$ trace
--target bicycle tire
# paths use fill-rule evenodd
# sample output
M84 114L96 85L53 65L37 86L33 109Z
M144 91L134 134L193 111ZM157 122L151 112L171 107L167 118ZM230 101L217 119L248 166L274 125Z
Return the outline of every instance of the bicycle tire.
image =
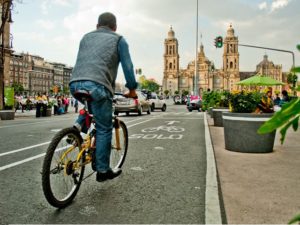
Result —
M53 169L51 169L51 164L55 157L55 153L59 154L65 149L70 148L68 147L76 144L77 147L69 153L75 154L74 155L75 160L77 155L81 149L81 145L83 141L79 131L75 128L72 127L63 129L56 134L49 145L43 162L42 173L42 182L43 192L48 202L53 206L59 208L63 208L67 206L72 202L76 195L79 189L84 175L84 171L85 167L83 165L76 173L80 172L76 179L75 171L68 172L67 170L73 166L66 166L65 162L61 162L61 156L58 156L59 161L55 162L56 167ZM56 186L52 186L52 177L55 180L61 178L54 175L61 175L62 178L71 180L70 185L72 185L71 191L65 195L67 196L59 197L60 193L56 193ZM60 143L60 142L64 143L65 139L66 141L66 146L57 149ZM62 185L67 185L68 181L64 180L64 182L58 183L59 187ZM67 138L73 138L72 145L69 143L67 143ZM72 163L71 159L67 164ZM84 155L82 158L82 163L84 160ZM73 173L68 175L67 173ZM69 154L67 155L69 158ZM76 141L76 143L73 142Z
M128 146L128 131L126 126L124 122L123 121L119 121L120 123L120 134L121 150L118 150L114 148L111 149L110 161L110 165L112 169L120 169L123 165L127 154ZM114 140L115 136L113 132L112 141L112 146L114 146L115 138Z

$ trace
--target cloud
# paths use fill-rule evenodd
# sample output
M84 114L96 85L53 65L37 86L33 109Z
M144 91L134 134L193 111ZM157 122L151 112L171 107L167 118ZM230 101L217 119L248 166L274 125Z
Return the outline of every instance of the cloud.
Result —
M260 3L258 7L259 7L260 10L264 10L267 9L267 2L264 2Z
M49 14L49 10L54 7L55 7L55 5L66 7L71 6L72 2L74 2L74 0L43 0L40 5L41 9L43 15L47 15Z
M55 27L55 23L49 20L41 20L41 19L37 21L37 24L43 28L47 30L51 30Z
M272 12L278 9L286 7L290 1L291 0L276 0L272 2L271 8L271 12Z
M15 27L19 26L19 32L14 34L15 42L22 41L18 46L23 50L39 49L42 56L73 65L75 61L80 39L86 33L95 29L99 13L109 11L115 14L117 18L118 28L117 32L125 37L129 45L133 63L136 68L142 68L146 76L151 76L161 82L163 75L163 69L164 41L167 36L171 24L179 43L180 67L185 69L187 64L195 58L195 52L196 0L191 1L189 5L183 0L146 0L141 5L140 0L52 0L40 0L37 6L41 9L27 17L24 15L22 20L21 14L15 16L20 16L19 21L30 18L26 23L13 23ZM235 33L240 38L238 43L292 50L296 52L296 66L300 56L295 46L299 41L299 30L300 22L298 10L300 6L300 0L257 0L253 1L237 0L223 0L221 5L219 0L199 0L199 33L203 34L201 41L199 36L199 44L203 43L207 58L213 61L218 69L223 66L222 49L214 49L213 40L218 35L225 37L228 26L232 23ZM240 47L240 71L254 71L256 64L262 60L265 50ZM284 53L268 51L269 59L276 64L282 64L285 71L291 64L291 57ZM24 29L30 21L37 21L34 25ZM24 34L20 36L20 31L29 31L29 37Z
M72 4L70 0L54 0L53 3L54 4L62 6L70 6Z

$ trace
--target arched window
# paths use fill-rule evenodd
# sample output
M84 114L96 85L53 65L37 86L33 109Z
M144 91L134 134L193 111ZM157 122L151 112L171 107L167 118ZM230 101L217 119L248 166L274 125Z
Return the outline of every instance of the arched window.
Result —
M230 69L234 68L233 67L233 62L231 60L230 65Z
M172 69L172 63L169 63L169 69Z

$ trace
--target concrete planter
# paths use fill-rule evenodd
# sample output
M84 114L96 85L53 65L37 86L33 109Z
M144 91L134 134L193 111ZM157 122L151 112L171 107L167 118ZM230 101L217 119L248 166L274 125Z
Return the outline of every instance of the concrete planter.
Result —
M52 108L47 108L46 113L46 117L48 117L52 115Z
M229 112L229 109L227 108L213 108L212 113L213 116L212 117L214 121L214 126L223 127L223 117L222 119L223 112Z
M276 131L267 134L261 135L256 132L263 123L271 118L273 114L264 114L242 113L236 113L224 112L223 115L224 135L225 141L225 149L232 151L250 153L268 153L273 151L275 137Z
M0 110L0 116L1 120L14 120L15 116L15 111L13 110Z
M207 113L210 115L211 119L213 115L212 114L213 107L209 107L207 110Z

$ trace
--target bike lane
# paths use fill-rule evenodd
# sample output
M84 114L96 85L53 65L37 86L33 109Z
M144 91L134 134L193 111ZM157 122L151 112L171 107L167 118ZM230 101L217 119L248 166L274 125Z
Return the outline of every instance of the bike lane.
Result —
M128 124L129 134L129 149L121 177L115 180L101 184L97 183L94 176L84 181L73 204L63 210L58 211L48 205L43 196L39 171L42 162L42 158L15 168L12 170L3 171L0 175L1 183L1 199L5 199L9 196L8 204L2 203L0 207L1 217L0 222L7 223L201 223L205 223L205 198L206 156L203 117L191 117L187 118L176 116L171 118L159 117L145 117L146 122L138 124ZM87 168L86 175L92 170Z

